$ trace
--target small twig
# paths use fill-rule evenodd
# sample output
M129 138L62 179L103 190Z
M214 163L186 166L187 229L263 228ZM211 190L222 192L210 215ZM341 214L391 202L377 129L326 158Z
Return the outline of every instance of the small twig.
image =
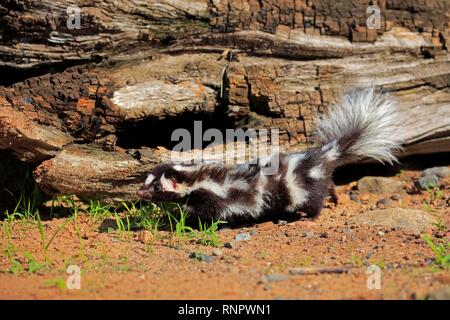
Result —
M350 268L348 267L298 267L296 268L291 268L288 272L292 275L306 275L325 274L337 274L346 273L348 272Z

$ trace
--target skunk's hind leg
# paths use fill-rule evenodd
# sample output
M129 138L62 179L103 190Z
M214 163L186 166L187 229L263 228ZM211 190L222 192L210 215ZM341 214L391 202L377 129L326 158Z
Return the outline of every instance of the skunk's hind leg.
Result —
M339 199L337 194L334 182L331 181L329 187L329 195L331 198L331 200L335 206L336 205L339 203Z
M308 218L312 218L314 219L318 217L322 210L323 206L323 198L317 199L319 198L315 198L308 201L308 203L303 206L300 210L306 214Z

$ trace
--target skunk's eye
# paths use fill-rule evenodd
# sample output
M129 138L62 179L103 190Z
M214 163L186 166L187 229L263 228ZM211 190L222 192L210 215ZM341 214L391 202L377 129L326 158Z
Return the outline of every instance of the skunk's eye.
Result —
M161 185L157 183L157 184L154 185L154 191L156 192L160 192L161 190Z

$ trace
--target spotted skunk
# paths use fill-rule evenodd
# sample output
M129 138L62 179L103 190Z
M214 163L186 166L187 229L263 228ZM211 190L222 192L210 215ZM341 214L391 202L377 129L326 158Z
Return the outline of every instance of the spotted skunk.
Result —
M327 113L317 120L316 130L319 146L302 152L287 154L276 154L279 160L278 171L272 175L267 175L262 172L271 160L259 159L257 164L242 164L231 166L224 166L220 164L183 164L165 163L157 165L137 193L141 199L155 202L164 201L176 202L184 206L187 211L196 217L211 219L233 220L237 218L258 218L267 214L303 212L314 219L321 212L324 198L330 195L336 200L332 178L333 171L339 166L349 161L370 157L379 161L391 163L396 160L395 153L401 149L401 140L399 136L399 124L401 120L393 102L389 97L376 92L372 89L363 89L345 94L340 103L329 107Z

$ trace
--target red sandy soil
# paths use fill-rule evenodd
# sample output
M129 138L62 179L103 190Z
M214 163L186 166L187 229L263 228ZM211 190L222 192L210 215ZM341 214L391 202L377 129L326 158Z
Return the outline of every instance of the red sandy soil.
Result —
M434 255L420 235L412 235L402 230L388 230L382 227L359 226L349 222L352 217L374 208L377 201L392 195L358 194L359 203L349 198L349 192L355 183L351 183L336 188L341 201L336 207L329 203L316 221L300 220L286 224L266 222L247 227L224 229L218 232L222 243L232 241L237 234L243 232L251 232L251 240L239 242L240 246L229 249L221 247L222 256L214 256L212 262L199 261L188 257L191 252L201 252L211 256L214 248L178 238L168 231L159 231L156 238L145 244L138 240L140 231L132 231L130 235L118 232L99 232L102 221L96 221L86 214L81 214L58 234L48 250L49 266L32 273L23 270L17 274L9 272L10 263L3 251L7 243L2 228L0 267L0 299L291 299L424 299L430 292L450 287L450 272L436 267L433 263ZM16 258L27 268L23 252L28 251L39 261L44 261L39 232L35 224L17 221L14 225L12 241L17 248ZM434 201L429 212L448 227L450 223L449 208L444 205L449 195L450 178L443 182L444 197ZM402 194L399 200L393 200L390 206L424 210L424 202L430 201L430 195L425 192L421 194ZM348 268L347 272L337 274L289 275L289 269L299 267L327 267ZM73 263L81 268L81 290L60 288L55 283L65 283L68 276L65 269ZM368 290L366 269L371 263L381 266L381 289ZM47 240L67 218L55 218L44 222ZM392 179L404 180L405 187L410 187L413 179L421 176L419 171L406 171ZM424 232L436 237L437 241L449 241L448 229L439 231L435 226ZM267 279L265 275L271 275L276 279Z

